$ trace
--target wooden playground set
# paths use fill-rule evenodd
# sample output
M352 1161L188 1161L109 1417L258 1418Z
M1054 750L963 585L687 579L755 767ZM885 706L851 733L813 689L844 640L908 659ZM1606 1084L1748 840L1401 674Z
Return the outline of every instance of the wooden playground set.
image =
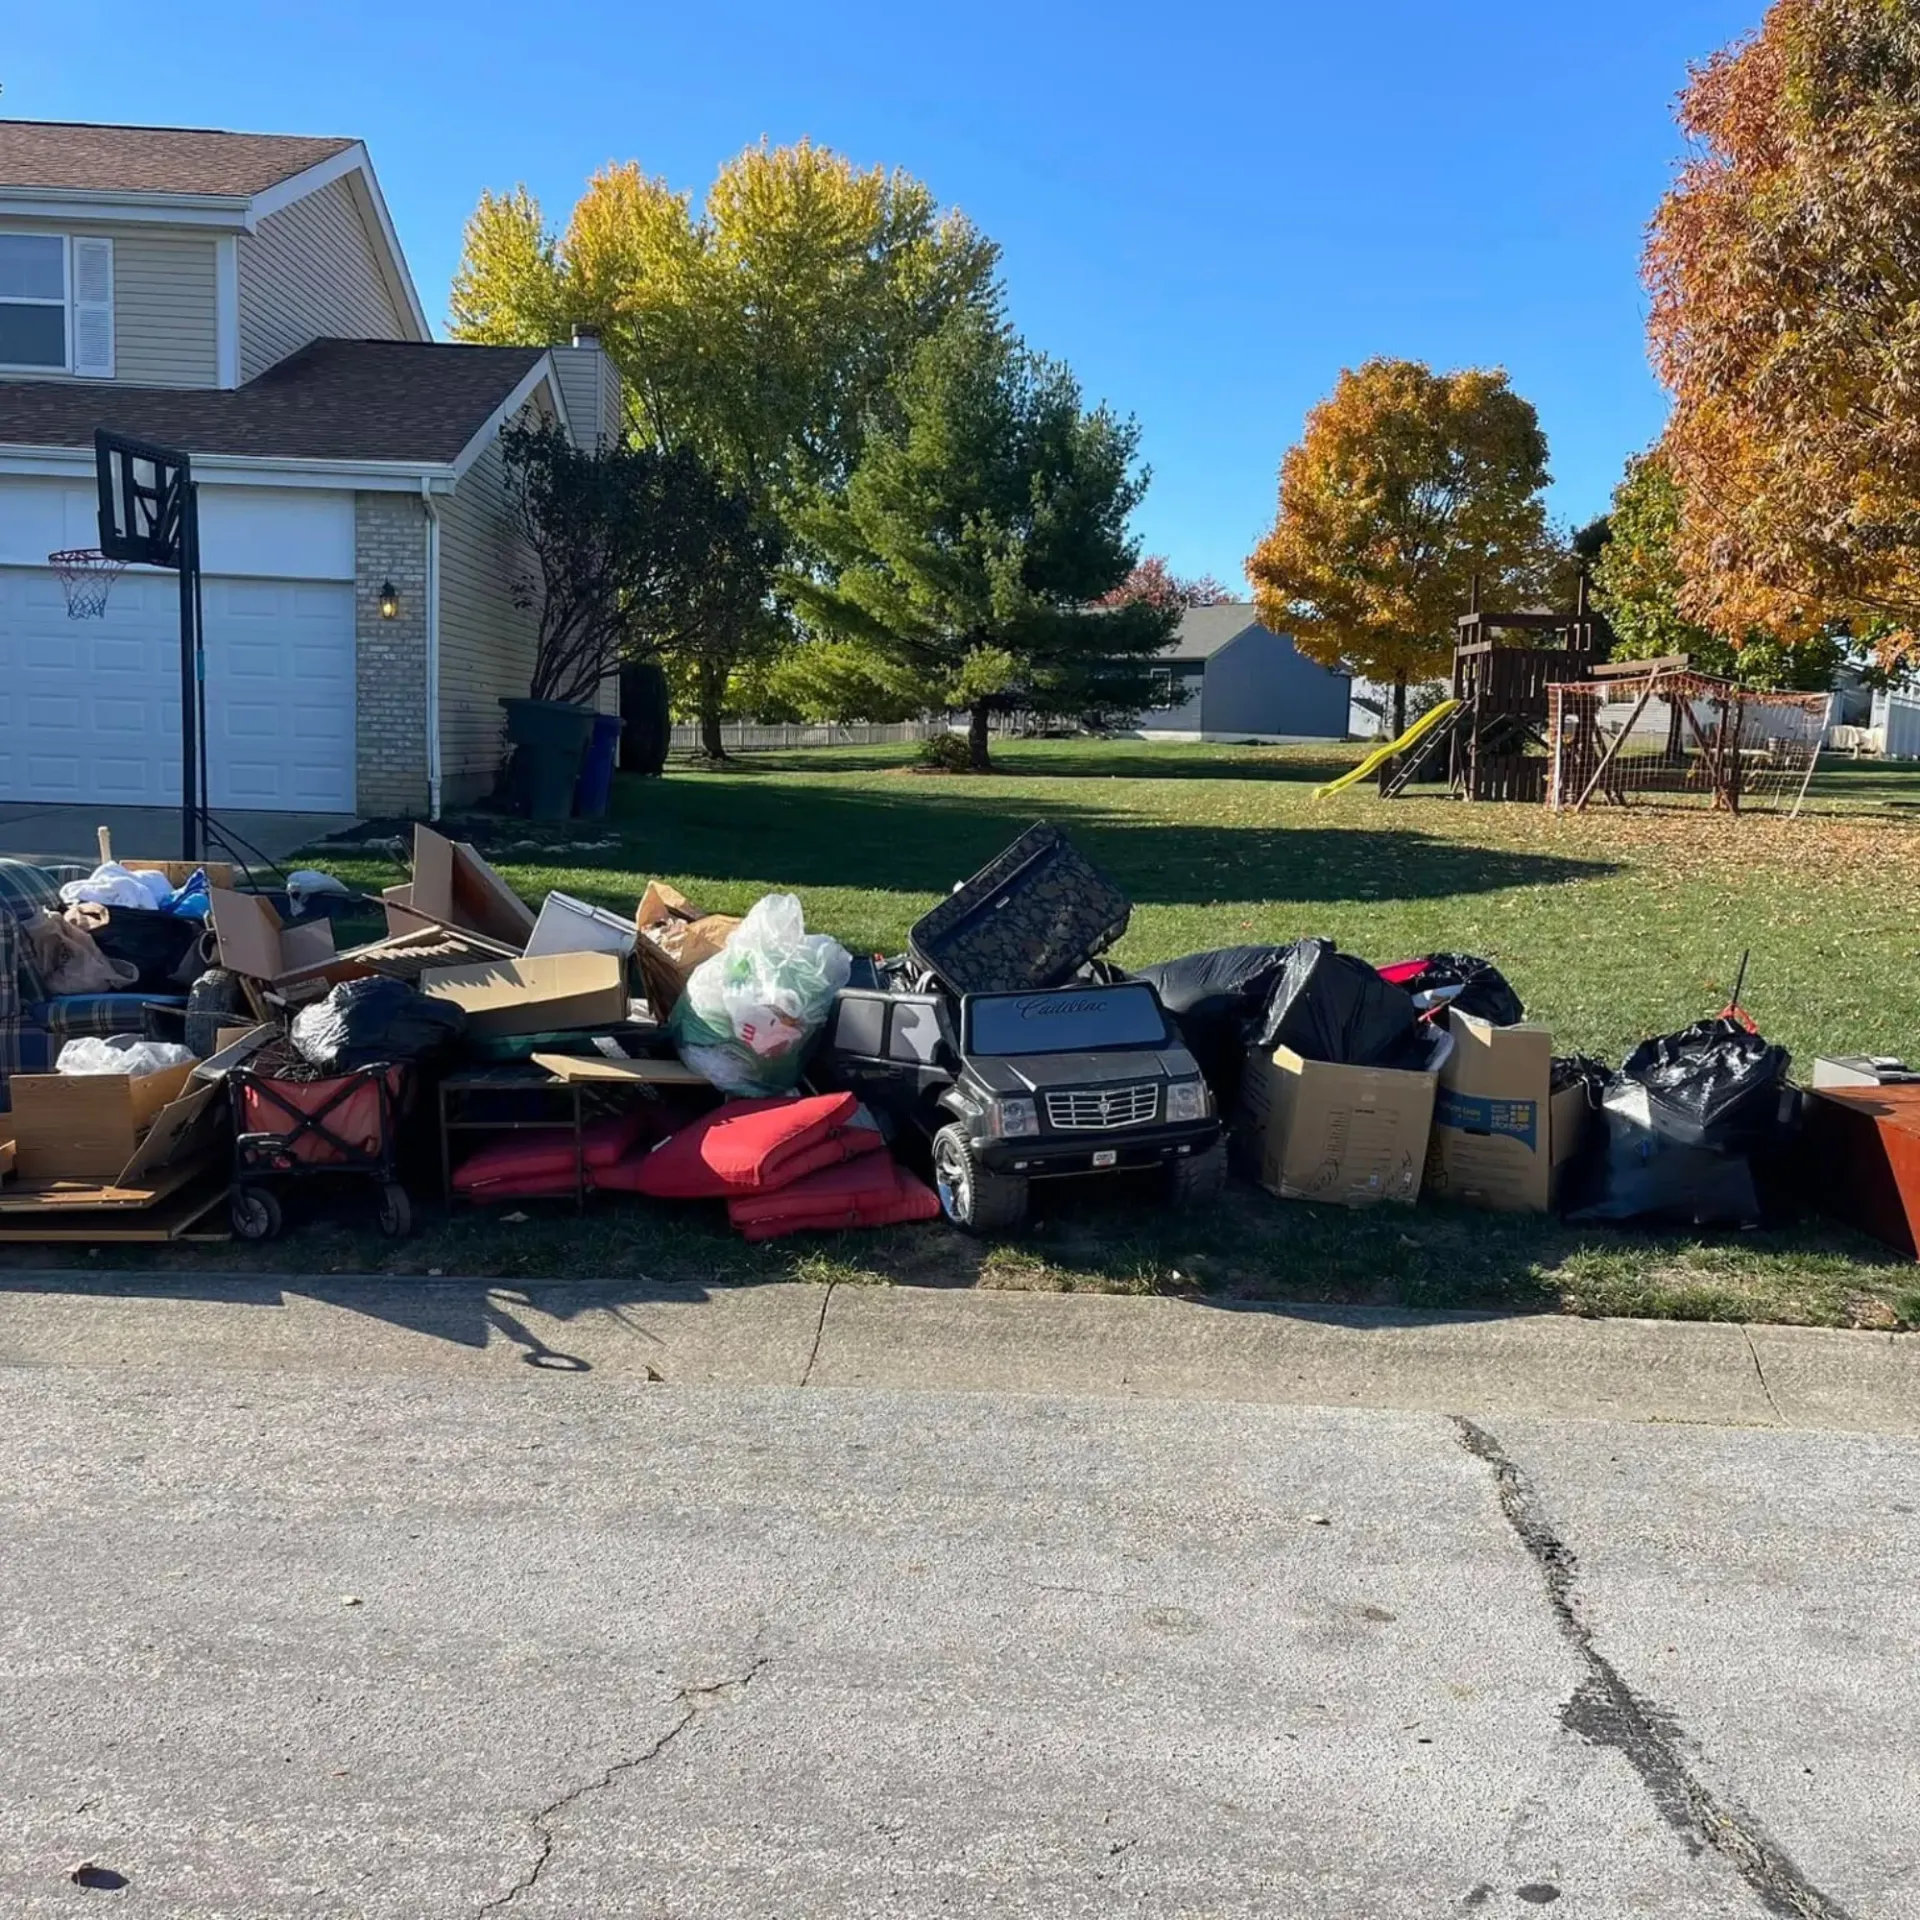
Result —
M1323 793L1378 775L1382 797L1397 798L1418 780L1432 780L1443 757L1449 795L1465 800L1543 802L1557 810L1583 811L1596 799L1621 807L1653 795L1702 802L1731 813L1771 808L1797 814L1814 770L1827 721L1827 695L1757 691L1692 669L1689 656L1611 663L1611 631L1591 606L1588 580L1581 576L1573 609L1495 612L1482 606L1479 579L1474 579L1469 610L1459 618L1449 697Z

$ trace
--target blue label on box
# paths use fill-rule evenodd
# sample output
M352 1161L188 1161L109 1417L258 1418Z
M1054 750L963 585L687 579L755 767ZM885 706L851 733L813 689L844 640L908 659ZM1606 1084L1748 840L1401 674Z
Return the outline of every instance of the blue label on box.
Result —
M1523 1143L1530 1153L1539 1149L1539 1103L1532 1100L1497 1099L1464 1095L1442 1088L1436 1096L1435 1120L1438 1125L1473 1134L1513 1138Z

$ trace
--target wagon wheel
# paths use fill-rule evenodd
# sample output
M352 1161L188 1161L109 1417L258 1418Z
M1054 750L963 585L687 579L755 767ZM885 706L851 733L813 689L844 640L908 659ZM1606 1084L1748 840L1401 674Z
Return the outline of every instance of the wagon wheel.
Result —
M235 1232L243 1239L261 1241L278 1237L284 1226L283 1210L276 1195L265 1186L243 1185L235 1189L230 1202L230 1215Z
M378 1223L382 1232L390 1237L401 1238L410 1235L413 1229L413 1216L410 1198L405 1189L397 1183L389 1182L382 1185Z

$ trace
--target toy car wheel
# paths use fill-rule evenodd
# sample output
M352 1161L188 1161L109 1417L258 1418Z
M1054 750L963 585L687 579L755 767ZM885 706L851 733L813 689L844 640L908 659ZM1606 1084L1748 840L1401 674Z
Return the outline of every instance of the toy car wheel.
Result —
M946 1217L967 1232L986 1233L1006 1230L1022 1224L1028 1212L1029 1182L1024 1176L1000 1174L982 1165L959 1127L950 1124L936 1132L933 1143L933 1167L937 1189Z
M198 1058L207 1059L217 1050L219 1029L251 1021L240 977L228 970L216 968L202 973L189 987L185 1017L184 1042Z
M243 1239L261 1241L277 1237L284 1226L283 1211L277 1198L267 1187L243 1186L235 1189L231 1199L230 1212L234 1230Z
M1173 1208L1188 1208L1214 1200L1223 1190L1228 1170L1227 1148L1224 1140L1220 1140L1201 1154L1177 1158L1169 1163L1167 1171L1168 1202Z
M405 1189L396 1183L386 1183L381 1190L381 1204L378 1217L379 1225L383 1233L394 1238L407 1237L413 1230L413 1217L410 1199Z

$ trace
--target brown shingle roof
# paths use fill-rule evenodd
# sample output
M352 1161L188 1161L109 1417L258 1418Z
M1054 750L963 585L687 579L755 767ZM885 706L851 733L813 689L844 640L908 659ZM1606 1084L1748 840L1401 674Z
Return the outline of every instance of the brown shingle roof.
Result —
M193 453L442 464L452 461L542 356L542 348L323 339L310 344L235 390L134 388L110 384L0 381L0 444L90 448L95 427L104 427Z
M148 192L245 197L262 191L355 145L351 139L235 133L211 130L0 120L0 187L48 188L106 192Z

